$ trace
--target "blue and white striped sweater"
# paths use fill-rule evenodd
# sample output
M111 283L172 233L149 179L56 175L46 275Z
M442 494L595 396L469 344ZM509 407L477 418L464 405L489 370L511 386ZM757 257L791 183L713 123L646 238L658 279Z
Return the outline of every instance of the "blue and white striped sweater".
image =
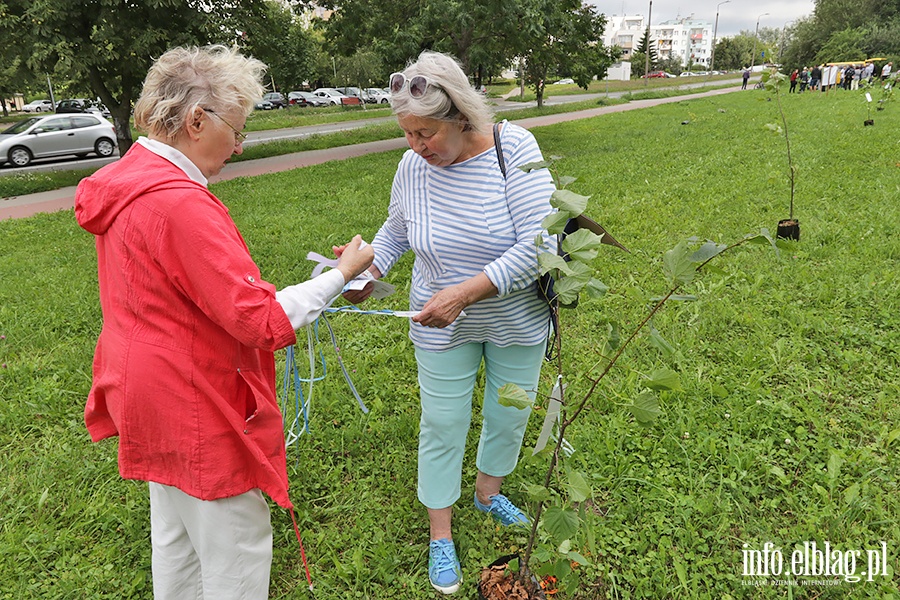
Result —
M500 292L498 296L480 301L464 309L467 316L442 329L427 328L411 322L410 337L416 346L427 351L446 351L467 343L488 341L501 346L539 344L546 338L548 325L548 308L536 293L534 285L538 274L534 239L540 233L546 239L550 237L541 227L541 221L552 210L548 200L554 189L552 178L546 169L524 173L517 166L543 159L533 134L518 126L504 122L501 139L507 173L506 179L502 176L494 147L459 164L434 168L410 149L403 155L394 179L387 219L373 241L376 266L384 275L406 251L413 249L415 257L410 295L410 309L419 311L434 293L484 272Z

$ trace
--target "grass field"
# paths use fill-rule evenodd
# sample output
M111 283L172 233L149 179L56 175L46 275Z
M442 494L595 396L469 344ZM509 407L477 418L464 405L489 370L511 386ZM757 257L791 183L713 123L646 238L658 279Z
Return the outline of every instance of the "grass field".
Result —
M890 103L869 128L862 93L788 95L784 100L798 177L795 211L803 238L776 252L763 246L743 247L686 289L697 301L667 307L652 324L676 350L667 358L643 340L631 348L568 437L576 451L567 464L588 474L594 497L583 505L589 523L572 542L593 564L579 567L580 587L556 597L585 599L900 598L900 493L900 384L900 274L900 164L896 141L900 107ZM100 326L93 241L67 211L0 223L0 451L5 456L0 484L0 599L151 598L147 484L122 481L117 474L115 440L91 445L82 422L93 348ZM611 321L626 332L646 314L649 299L665 290L660 268L663 253L688 236L728 243L788 216L787 166L783 138L765 126L777 122L776 104L762 91L747 91L534 129L545 156L558 155L561 173L579 178L570 188L592 197L587 211L632 251L627 254L605 248L593 264L611 293L563 314L570 393L583 391ZM426 579L428 520L415 492L418 409L415 363L403 321L371 316L331 316L341 353L370 412L363 416L342 379L326 334L319 335L329 374L315 385L310 433L288 450L291 490L316 589L308 591L288 513L273 507L275 546L271 597L280 599L437 598ZM281 287L308 277L307 251L325 252L357 231L370 240L385 217L391 181L400 151L214 185L212 190L227 203L266 278ZM793 549L827 542L841 551L861 550L854 574L866 570L866 550L887 548L887 571L853 583L844 577L796 577L794 586L777 586L778 577L743 577L743 551L779 547L789 568ZM472 598L480 568L498 556L524 547L523 534L501 529L471 507L476 435L472 435L454 525L465 580L459 598ZM640 390L640 376L662 365L678 371L684 390L663 394L663 415L650 427L637 426L621 407ZM523 458L504 488L512 500L525 504L525 485L540 482L546 459ZM400 293L370 306L404 309L412 261L407 256L388 277ZM522 456L530 456L541 422L531 420Z

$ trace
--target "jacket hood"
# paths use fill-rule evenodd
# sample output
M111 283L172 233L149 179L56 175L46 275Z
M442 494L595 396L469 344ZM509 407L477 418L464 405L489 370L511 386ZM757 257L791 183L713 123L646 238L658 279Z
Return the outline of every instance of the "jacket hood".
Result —
M75 216L80 226L94 235L102 235L109 229L120 213L139 197L149 192L164 189L186 188L197 187L206 190L204 186L189 179L182 170L169 161L153 153L135 142L120 160L102 168L89 177L82 180L78 185L75 198Z

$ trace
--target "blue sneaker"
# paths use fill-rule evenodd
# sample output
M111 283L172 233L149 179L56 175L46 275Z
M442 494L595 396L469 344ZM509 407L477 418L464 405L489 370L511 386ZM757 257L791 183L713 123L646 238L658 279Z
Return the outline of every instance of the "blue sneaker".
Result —
M457 558L453 541L449 539L444 538L437 540L431 540L429 548L429 578L432 585L436 590L444 594L452 594L459 589L461 582L461 566Z
M528 517L517 507L501 494L497 494L489 497L491 501L490 505L485 505L480 502L476 494L474 498L475 507L479 510L490 514L496 520L505 526L517 525L520 526L530 526L531 523Z

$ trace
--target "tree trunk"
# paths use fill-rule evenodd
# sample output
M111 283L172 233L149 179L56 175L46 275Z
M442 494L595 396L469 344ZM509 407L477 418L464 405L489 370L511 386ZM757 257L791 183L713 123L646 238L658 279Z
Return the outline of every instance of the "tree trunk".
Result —
M117 137L117 143L120 157L124 155L131 146L133 142L130 125L130 105L124 108L120 106L116 106L110 108Z

